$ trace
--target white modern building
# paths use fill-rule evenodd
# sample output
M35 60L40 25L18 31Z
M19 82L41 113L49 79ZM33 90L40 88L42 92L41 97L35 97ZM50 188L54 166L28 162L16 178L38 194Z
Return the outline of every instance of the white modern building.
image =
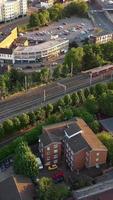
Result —
M0 22L5 21L3 22L8 21L14 19L20 16L26 15L27 11L27 0L0 0Z
M58 57L61 54L63 54L67 52L69 47L69 40L62 39L58 38L59 39L52 40L39 44L33 46L23 47L19 47L19 46L13 51L15 63L24 63L37 62L41 62L49 60L54 57Z
M27 63L37 63L42 62L42 63L52 59L52 58L57 57L61 54L65 54L68 50L69 46L69 40L62 39L58 38L58 39L51 40L43 43L32 46L22 46L24 47L19 46L14 49L2 48L0 48L0 63L8 63L8 62L13 64L16 63L22 64Z

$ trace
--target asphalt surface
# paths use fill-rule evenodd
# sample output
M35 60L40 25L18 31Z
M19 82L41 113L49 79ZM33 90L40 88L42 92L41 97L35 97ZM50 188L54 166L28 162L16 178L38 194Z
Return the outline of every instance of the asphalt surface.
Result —
M17 96L16 95L6 100L1 101L0 104L0 122L3 122L5 119L13 117L25 112L31 111L37 108L47 104L47 103L54 102L56 101L67 93L70 93L89 86L90 85L90 81L88 76L87 76L80 75L75 77L63 79L64 80L59 81L59 83L65 85L66 87L66 92L64 87L56 82L51 84L47 86L43 86L39 88L35 88L30 90L25 93L21 94ZM95 78L95 80L93 80L92 84L94 84L98 82L100 82L103 80L100 78ZM44 89L45 91L45 95L46 97L44 102Z
M113 23L106 17L104 12L95 12L94 11L93 16L98 27L102 29L107 31L111 31L112 33L113 29Z

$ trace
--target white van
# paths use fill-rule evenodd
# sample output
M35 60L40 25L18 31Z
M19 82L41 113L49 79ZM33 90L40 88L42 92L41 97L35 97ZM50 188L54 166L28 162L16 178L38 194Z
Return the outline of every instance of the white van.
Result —
M38 164L39 168L39 169L43 169L43 166L40 158L38 157L37 156L36 160Z

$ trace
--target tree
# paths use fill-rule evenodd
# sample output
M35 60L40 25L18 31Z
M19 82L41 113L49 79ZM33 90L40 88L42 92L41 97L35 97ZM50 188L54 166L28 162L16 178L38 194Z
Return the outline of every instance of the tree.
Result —
M0 95L1 97L5 97L6 95L6 83L3 75L0 75L0 88L1 94Z
M112 42L108 42L105 44L101 44L101 49L103 56L104 60L113 62L113 42L111 41Z
M92 86L88 89L90 90L90 94L93 94L91 95L96 96L95 86Z
M35 111L36 119L38 121L44 121L46 117L46 114L44 108L40 108Z
M10 119L8 119L3 122L3 126L5 133L5 134L9 134L13 133L14 129L14 125L12 120Z
M2 124L0 124L0 138L1 140L4 136L4 129Z
M70 70L69 69L68 65L63 65L62 70L62 77L67 77L67 75L68 75Z
M62 108L65 106L64 100L65 99L61 98L57 101L57 107L60 111L61 109Z
M47 22L47 21L42 12L41 11L38 15L40 21L40 25L43 26L48 23Z
M80 117L89 125L93 122L94 119L92 114L91 114L84 108L76 108L74 111L74 115Z
M90 123L90 128L96 133L98 133L100 129L100 125L98 121L96 120L94 120L94 121Z
M28 115L24 113L23 114L19 116L20 124L21 122L21 127L24 128L28 126L30 121L29 115Z
M90 92L88 88L85 88L84 91L84 95L87 100L88 95L89 97Z
M39 17L37 13L32 13L30 17L29 24L30 27L40 26L40 21Z
M95 85L95 89L96 95L97 97L101 95L103 95L101 94L107 91L107 84L103 84L99 83Z
M38 174L38 161L37 163L36 158L34 154L33 155L30 149L27 144L28 143L26 143L20 139L18 139L18 144L15 151L14 164L14 169L15 173L20 174L27 176L31 178L36 177Z
M107 132L103 132L101 133L100 133L97 135L101 142L105 145L108 150L108 157L109 161L113 164L113 139L112 134L111 134Z
M29 121L29 123L32 125L34 125L36 122L36 117L34 112L33 111L28 113L30 123Z
M21 123L18 117L14 117L13 120L14 129L15 131L20 130L21 126Z
M85 105L87 109L90 113L94 114L98 113L99 108L98 103L96 100L96 99L93 95L89 95L91 96L88 96L86 100Z
M49 103L46 108L46 113L48 117L53 111L53 105Z
M69 197L69 191L67 187L65 186L60 185L59 187L57 186L56 188L56 185L54 185L51 179L47 177L42 177L39 181L39 199L42 200L59 200L63 199L62 200L68 197Z
M64 7L62 4L58 3L56 3L53 7L49 8L49 12L51 21L57 21L62 18L63 11Z
M76 74L76 72L80 71L82 65L83 53L83 48L81 47L77 47L79 48L73 48L66 54L65 59L65 64L72 67L74 69L70 69L73 70ZM72 74L72 71L71 72Z
M65 109L63 113L65 121L66 120L68 120L72 118L73 116L73 112L70 108L66 108L68 109Z
M77 94L79 97L79 101L82 105L85 101L85 98L83 90L82 89L78 91Z
M66 94L64 97L64 102L66 106L71 105L72 102L71 97L69 94Z
M79 104L79 95L78 97L77 93L72 93L71 97L72 101L72 105L75 106L73 105L78 106Z
M98 102L99 102L99 106L101 113L102 113L109 116L113 116L113 93L106 93L108 94L104 93L99 97Z
M60 64L54 69L53 74L53 78L57 79L60 78L60 77L62 73L62 65Z
M41 70L40 74L40 78L41 82L45 83L49 83L47 82L50 81L51 73L49 68L45 68Z
M83 49L84 49L83 64L85 70L90 69L94 67L97 67L103 64L103 58L100 57L102 56L98 54L98 50L97 52L93 49L93 45L91 44L86 44L88 45L84 45Z

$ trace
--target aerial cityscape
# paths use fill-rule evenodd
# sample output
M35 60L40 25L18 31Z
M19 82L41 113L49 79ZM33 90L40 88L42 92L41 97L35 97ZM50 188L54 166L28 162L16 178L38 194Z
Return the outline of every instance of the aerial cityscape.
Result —
M111 0L0 0L0 200L113 200L113 1Z

